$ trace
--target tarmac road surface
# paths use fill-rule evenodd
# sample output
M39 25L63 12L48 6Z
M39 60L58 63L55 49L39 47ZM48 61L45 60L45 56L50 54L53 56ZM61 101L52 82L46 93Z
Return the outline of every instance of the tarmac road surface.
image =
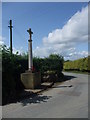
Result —
M47 91L45 91L36 96L32 98L31 97L29 98L16 103L11 103L13 104L6 105L2 107L2 117L5 118L88 118L88 75L80 74L70 73L66 73L66 72L63 74L68 75L68 81L62 82L64 83L57 85L59 86L55 86Z

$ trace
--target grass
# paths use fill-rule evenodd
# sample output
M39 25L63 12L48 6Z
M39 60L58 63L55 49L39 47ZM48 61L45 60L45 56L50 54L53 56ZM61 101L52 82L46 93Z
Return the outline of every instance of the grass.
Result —
M63 70L63 72L70 72L80 74L86 74L90 75L90 72L82 71L84 72L80 71L67 71Z

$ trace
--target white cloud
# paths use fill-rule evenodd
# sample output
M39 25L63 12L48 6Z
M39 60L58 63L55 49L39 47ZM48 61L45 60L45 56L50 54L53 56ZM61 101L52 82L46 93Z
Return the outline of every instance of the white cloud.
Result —
M34 50L34 54L35 56L39 56L42 57L47 56L52 53L57 53L62 55L66 58L67 57L71 58L73 56L77 55L78 57L82 57L87 55L87 51L83 51L79 53L80 52L76 52L76 55L75 53L76 49L75 49L77 46L77 44L84 43L88 42L88 7L85 7L84 9L83 7L81 11L79 11L73 15L61 29L57 29L52 31L52 32L48 34L48 36L43 38L43 45L42 47L38 47Z
M53 44L57 44L55 43L61 44L67 42L75 42L73 43L78 42L87 41L88 37L88 7L84 8L83 8L81 12L79 11L69 19L67 23L64 25L62 29L57 29L48 34L48 37L44 37L43 40L44 44L50 44L48 43Z
M13 53L16 54L18 52L19 55L24 53L23 50L22 46L20 49L15 49L17 48L13 47Z
M0 36L0 45L3 45L4 44L4 40L7 38Z
M87 51L77 52L76 51L74 52L69 54L68 57L69 58L73 59L71 60L76 59L83 58L88 56L88 52Z

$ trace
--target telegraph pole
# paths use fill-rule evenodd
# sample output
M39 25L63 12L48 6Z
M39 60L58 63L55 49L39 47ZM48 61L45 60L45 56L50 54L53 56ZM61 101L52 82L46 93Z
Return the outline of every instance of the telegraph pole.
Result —
M12 55L12 28L13 28L12 24L12 20L11 19L9 24L11 25L7 27L11 28L10 29L10 51Z

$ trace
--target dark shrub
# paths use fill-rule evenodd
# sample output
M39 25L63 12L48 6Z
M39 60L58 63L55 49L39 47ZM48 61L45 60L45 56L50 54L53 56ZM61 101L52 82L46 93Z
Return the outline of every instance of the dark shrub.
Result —
M20 74L25 71L25 70L27 67L27 59L22 56L13 54L11 56L10 51L5 45L3 46L2 47L2 104L5 104L11 101L12 100L17 98L20 91L23 90L24 86L22 84L20 80Z
M42 82L47 81L53 81L53 82L57 81L57 77L59 81L59 77L61 77L61 73L63 69L63 61L64 61L62 56L55 54L51 54L49 57L45 58L34 58L33 62L34 60L34 64L36 71L41 71L42 78ZM51 72L51 74L50 74L50 70ZM49 73L47 72L48 71L49 71ZM47 76L46 74L47 73Z

